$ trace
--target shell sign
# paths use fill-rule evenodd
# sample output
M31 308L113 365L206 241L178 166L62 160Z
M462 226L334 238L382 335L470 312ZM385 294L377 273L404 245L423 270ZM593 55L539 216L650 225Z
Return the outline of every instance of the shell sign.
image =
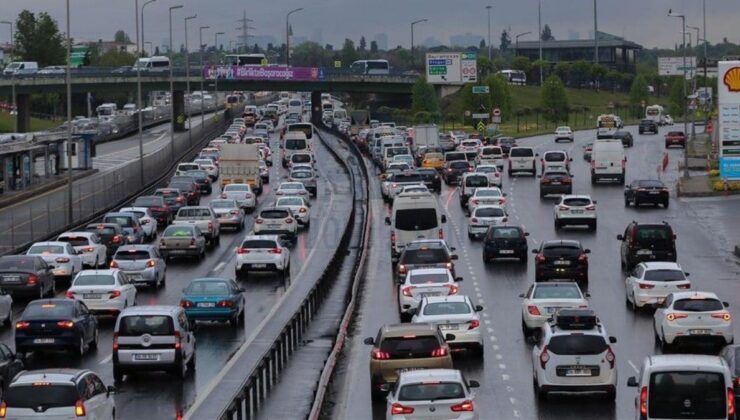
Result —
M726 71L723 78L723 82L727 88L731 92L740 92L740 67L733 67Z

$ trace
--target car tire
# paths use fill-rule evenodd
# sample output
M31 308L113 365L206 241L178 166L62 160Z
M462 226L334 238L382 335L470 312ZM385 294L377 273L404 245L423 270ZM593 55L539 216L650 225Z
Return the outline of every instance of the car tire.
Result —
M533 379L533 382L534 392L538 401L543 401L547 400L548 392L543 390L539 385L536 379Z
M96 327L94 331L93 338L89 344L89 347L92 349L96 349L98 348L99 336L99 331L97 327Z
M598 231L597 230L597 221L594 221L589 224L589 229L594 232Z
M81 358L84 356L85 352L85 348L84 337L80 336L78 345L77 347L73 349L77 358Z
M186 379L187 375L187 365L183 360L178 367L173 368L173 372L176 377L181 380L182 380Z
M630 206L630 202L628 198L628 197L625 196L624 201L624 205L625 207L629 207Z
M196 367L196 355L195 348L190 359L187 364L187 367L188 369L191 373L195 371Z
M205 259L206 257L206 255L205 248L204 248L199 255L198 259L201 261Z
M480 345L475 346L473 350L472 351L473 355L478 359L483 360L484 358L485 348L483 344L478 344Z
M612 389L608 391L607 391L604 397L605 400L607 401L611 401L611 402L615 401L616 397L616 389Z
M123 381L123 377L125 373L122 369L115 364L114 364L113 368L113 372L114 382L116 383L120 383Z
M523 319L521 321L521 327L522 333L525 339L533 335L533 330L526 326L526 325Z
M3 326L8 327L11 325L12 319L12 310L9 310L8 313L7 317L2 321Z
M473 233L468 232L468 236L469 240L473 241L475 239L475 235L471 234Z
M669 200L667 200L663 202L663 206L666 210L669 206Z
M372 380L371 383L371 400L374 402L379 402L384 401L386 397L385 393L378 390L377 391L377 386Z
M661 350L664 354L669 352L671 347L671 345L665 341L664 335L663 337L662 335L658 337L659 339L659 345Z
M596 185L597 181L597 178L596 177L592 175L591 178L591 183L592 185Z
M554 219L554 227L556 231L560 229L562 225L558 219Z

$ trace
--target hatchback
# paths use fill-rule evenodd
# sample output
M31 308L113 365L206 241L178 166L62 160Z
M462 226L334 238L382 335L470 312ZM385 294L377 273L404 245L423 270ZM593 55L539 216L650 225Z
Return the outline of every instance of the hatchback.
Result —
M470 389L480 387L477 381L467 381L461 371L452 369L422 369L424 370L405 371L400 374L397 384L387 397L386 412L386 419L393 420L405 420L409 418L420 419L436 419L440 418L460 420L474 420L479 418L475 408L475 393Z
M233 280L225 278L196 278L190 282L187 287L183 289L183 295L180 301L180 306L184 308L188 319L194 322L199 320L229 322L233 328L237 328L244 315L245 299L243 295L244 289L240 288Z

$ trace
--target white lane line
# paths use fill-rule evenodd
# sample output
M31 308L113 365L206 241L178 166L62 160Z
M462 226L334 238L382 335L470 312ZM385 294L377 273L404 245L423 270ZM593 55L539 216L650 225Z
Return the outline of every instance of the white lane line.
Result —
M493 345L493 349L497 351L501 348L497 345Z
M487 329L488 333L492 334L494 333L494 329L490 327L487 327Z
M514 397L509 397L509 400L512 405L515 405L517 401Z
M504 381L508 381L510 379L510 375L506 374L501 374L502 378Z
M502 363L501 363L497 366L502 370L506 370L506 365Z
M219 262L214 268L214 272L219 272L223 269L226 264L225 262Z
M99 365L103 365L109 363L112 359L112 354L110 354L107 356L99 362Z
M485 304L485 300L481 298L478 303L482 305Z
M519 411L517 410L513 410L513 413L514 417L519 418L520 416Z
M497 360L502 360L503 358L504 357L500 354L496 354L495 356Z
M628 360L628 363L633 369L636 373L639 373L639 370L634 363L630 360Z

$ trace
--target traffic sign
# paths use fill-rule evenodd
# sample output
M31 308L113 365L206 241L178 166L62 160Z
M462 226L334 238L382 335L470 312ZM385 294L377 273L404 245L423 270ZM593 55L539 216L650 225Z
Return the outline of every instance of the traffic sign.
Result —
M472 118L477 119L488 119L489 115L486 113L473 113L472 116Z
M641 100L640 104L642 108L645 108L646 106L646 102L645 100Z
M471 111L467 110L463 112L465 113L464 114L466 117L470 117L471 115Z
M267 66L268 64L268 60L265 58L264 57L261 61L261 66Z
M492 111L492 116L501 116L501 110L498 108L494 108Z
M472 93L475 94L486 94L490 93L490 91L489 86L485 85L481 85L483 86L473 86L472 89Z
M342 66L342 62L339 60L335 60L334 63L334 67L337 68L341 68Z
M483 132L485 130L486 126L483 121L479 121L477 125L477 130L481 132Z

